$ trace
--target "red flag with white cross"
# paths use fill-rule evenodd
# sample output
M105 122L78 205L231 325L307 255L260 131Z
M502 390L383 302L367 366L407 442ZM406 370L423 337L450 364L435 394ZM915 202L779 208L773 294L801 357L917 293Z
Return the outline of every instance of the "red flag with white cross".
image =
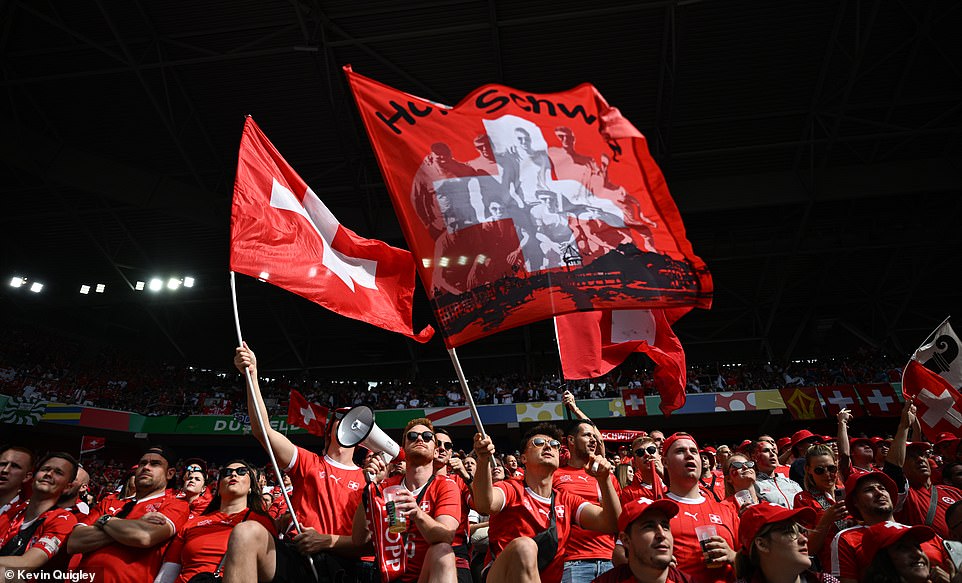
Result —
M622 389L622 399L624 403L624 407L626 416L648 416L645 400L645 393L643 389Z
M916 415L926 434L933 436L946 432L958 436L962 435L962 396L951 384L938 374L930 370L918 361L913 359L908 364L903 372L902 387L904 396L913 398L917 409Z
M889 383L874 383L870 384L860 384L856 385L856 389L862 401L864 408L868 415L873 417L894 416L899 416L902 408L898 395L894 387Z
M289 425L295 426L305 429L310 433L319 436L324 436L329 409L320 405L308 402L304 396L296 390L292 390L290 395L287 420Z
M415 270L411 254L376 240L362 238L342 225L306 183L285 160L249 116L245 123L240 147L231 222L230 269L271 283L306 298L342 315L403 334L420 342L426 342L434 334L430 325L417 334L411 327Z
M94 452L104 448L106 443L106 438L99 436L85 436L82 437L82 443L80 453L83 454Z
M588 83L554 94L534 94L491 83L475 90L453 107L402 92L344 68L397 214L448 347L456 347L496 332L563 314L587 310L711 307L712 281L705 263L695 255L662 173L650 155L645 137Z
M864 416L864 414L856 391L853 385L836 385L832 386L824 386L818 387L818 391L824 403L825 414L829 417L835 417L839 412L843 408L849 409L856 418Z

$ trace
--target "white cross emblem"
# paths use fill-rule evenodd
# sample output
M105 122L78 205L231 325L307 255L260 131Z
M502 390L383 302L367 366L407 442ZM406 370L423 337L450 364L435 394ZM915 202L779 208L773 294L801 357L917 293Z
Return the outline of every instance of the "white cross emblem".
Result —
M927 389L923 389L918 395L918 399L925 403L927 410L922 416L922 420L930 427L934 427L942 418L956 428L962 427L962 416L957 409L954 408L954 400L951 394L947 390L938 396L932 393Z
M646 497L641 497L636 501L640 504L652 504L653 500Z
M829 403L838 407L841 409L844 408L848 408L849 406L854 404L854 400L851 398L846 396L838 390L832 391L832 396L827 399Z
M634 411L641 409L644 405L644 401L640 399L638 395L633 393L628 399L625 403L626 406Z
M359 487L359 483L355 481L351 480L348 484L347 487L352 490L357 490Z
M709 518L712 523L719 524L723 524L723 521L720 516L713 514L708 514Z
M427 513L430 511L430 503L426 501L423 501L420 506L421 510Z
M305 424L309 424L311 420L316 420L313 409L309 404L306 408L300 408L300 414L302 415Z
M889 412L889 404L894 404L894 400L890 395L885 395L878 389L873 389L872 394L866 399L871 403L879 407L884 412Z

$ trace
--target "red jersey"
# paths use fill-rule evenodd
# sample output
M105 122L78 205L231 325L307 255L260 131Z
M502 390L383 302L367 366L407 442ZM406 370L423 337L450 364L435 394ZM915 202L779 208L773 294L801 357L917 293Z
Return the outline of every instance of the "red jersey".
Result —
M594 579L591 583L638 583L630 569L629 565L624 564L613 568L605 573ZM665 583L690 583L691 579L673 566L668 566L668 575Z
M931 502L932 491L928 488L918 488L908 487L902 507L895 514L895 519L902 523L910 525L925 524ZM937 484L936 489L936 510L933 522L930 526L942 537L949 536L948 528L945 517L946 510L955 502L962 499L962 491L952 486Z
M177 583L185 583L200 572L213 572L226 552L230 534L233 527L243 521L248 509L232 514L226 514L219 511L190 519L177 535L168 548L163 561L180 564L182 568ZM277 534L270 517L252 511L246 520L259 522L273 535Z
M615 536L584 529L573 523L567 547L565 560L570 561L592 559L611 560L615 542ZM601 491L597 480L586 473L583 468L572 468L568 466L559 468L553 475L553 488L562 491L566 491L574 494L601 507ZM613 476L609 476L616 492L620 495L620 488Z
M442 476L434 479L424 487L420 505L421 509L430 516L436 519L441 516L449 516L455 519L460 526L462 521L461 492L455 483ZM400 579L402 583L416 582L419 577L426 553L431 544L423 536L411 520L409 521L405 544L407 556L406 570ZM382 483L382 488L403 484L404 476L398 475L387 479ZM415 497L419 496L423 490L418 490L411 492Z
M115 542L99 549L84 554L79 566L80 570L95 573L95 580L102 581L134 583L153 580L160 568L166 546L166 542L147 548L137 548L124 545ZM165 515L175 535L186 522L189 512L189 506L184 500L176 498L174 494L165 491L138 501L125 519L135 520L151 512L158 512ZM91 511L85 521L77 525L78 528L88 528L104 514L115 515L124 507L126 501L107 498Z
M189 515L188 519L192 519L197 516L201 515L206 509L210 502L213 496L209 490L205 488L200 495L191 502L189 502ZM183 491L177 494L177 498L186 500L186 495Z
M639 498L644 497L654 500L664 496L657 496L653 485L641 481L637 475L632 483L620 491L620 498L622 505L631 500L635 500ZM660 489L661 492L668 491L662 482Z
M538 496L523 483L515 480L504 480L493 485L504 493L504 504L501 509L490 517L489 536L489 555L495 558L514 539L522 536L533 537L548 528L551 499ZM580 524L580 512L591 503L567 491L554 490L555 498L554 505L558 543L558 550L555 558L541 574L541 582L546 583L557 583L561 581L567 546L572 524Z
M836 503L831 495L820 495L820 499L816 498L813 494L807 491L797 493L792 507L796 509L807 507L816 510L816 515L815 524L818 524L821 520L826 508ZM815 551L819 559L821 565L826 567L831 564L831 552L832 542L838 532L854 524L850 519L846 518L830 524L827 529L822 548ZM823 504L828 505L823 508ZM810 548L810 551L815 550Z
M739 523L738 516L731 504L716 501L710 497L702 496L698 498L684 498L668 492L665 496L679 504L679 513L671 519L671 529L674 540L674 554L679 569L683 571L696 583L709 583L730 581L734 579L734 567L729 564L710 569L706 564L701 546L695 534L695 527L713 525L718 535L724 539L732 549L737 550L737 535Z
M76 517L68 510L56 507L49 509L29 523L24 522L28 501L24 500L10 505L7 510L0 515L0 547L6 544L22 530L31 526L38 520L44 519L34 532L24 548L24 552L35 548L45 552L48 560L53 558L58 552L77 523Z
M868 568L869 563L859 551L867 526L855 526L839 532L832 541L830 552L830 563L827 565L830 569L831 574L840 579L848 579L859 580L862 574ZM947 561L941 542L941 538L937 537L921 544L922 550L929 559L931 565L937 565L945 569Z
M322 457L298 446L295 455L289 467L285 469L295 486L291 496L291 501L303 526L315 528L319 533L351 536L353 525L353 517L360 502L365 481L362 470L354 465L345 465L337 462L326 455Z
M470 553L467 545L470 538L468 516L470 508L470 502L472 494L470 488L461 476L456 474L437 476L437 479L445 479L451 482L457 487L461 504L461 519L457 528L452 545L456 554L456 568L470 568Z

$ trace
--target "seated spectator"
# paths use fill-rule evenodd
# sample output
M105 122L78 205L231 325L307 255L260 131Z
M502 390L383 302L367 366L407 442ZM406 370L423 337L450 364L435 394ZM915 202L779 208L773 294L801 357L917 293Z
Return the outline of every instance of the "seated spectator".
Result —
M188 504L190 508L190 519L203 513L212 498L207 487L207 473L205 465L201 465L200 460L192 459L187 461L183 477L184 484L181 490L178 494L178 498L185 500Z
M868 565L859 581L866 583L926 583L932 581L949 581L949 575L941 567L932 565L920 545L937 538L935 531L925 525L908 526L887 522L876 524L868 528L862 539L860 553L863 558L861 562Z
M811 571L812 565L807 544L807 531L814 523L815 511L810 508L790 509L762 502L749 508L742 514L739 529L740 551L738 555L737 569L738 583L771 583L783 581L837 583L837 579L829 574Z
M670 525L671 519L679 513L679 506L671 500L664 499L656 501L646 498L640 498L626 503L618 520L619 539L626 555L627 561L595 579L593 583L686 583L691 580L672 565L673 541Z
M753 443L752 458L755 463L755 469L757 478L756 487L760 499L775 504L788 508L792 508L796 495L803 490L798 483L775 472L778 462L775 444L766 440L761 440Z
M726 470L725 487L726 500L737 510L741 511L744 504L736 500L735 496L736 492L744 491L749 493L751 500L747 505L759 504L759 497L755 486L756 482L755 462L751 460L747 454L741 453L734 453L729 457Z
M809 535L809 552L818 557L821 565L828 565L830 561L830 543L838 532L852 525L847 519L848 514L844 499L836 500L836 491L838 467L831 451L827 446L819 444L811 447L805 455L806 490L797 494L794 503L794 508L811 508L816 513L815 522L816 526Z

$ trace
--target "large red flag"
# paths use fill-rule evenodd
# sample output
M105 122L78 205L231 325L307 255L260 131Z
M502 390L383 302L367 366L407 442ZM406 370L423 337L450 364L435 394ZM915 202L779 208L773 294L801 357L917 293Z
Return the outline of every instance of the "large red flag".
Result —
M907 397L912 397L917 408L917 417L926 432L931 436L946 432L958 436L962 435L962 406L960 394L946 379L927 368L917 360L911 359L903 372L902 386L903 394Z
M249 116L245 123L240 149L232 210L230 268L234 271L264 280L304 297L342 315L370 323L426 343L434 333L430 326L416 334L412 327L412 302L414 286L414 264L410 253L376 240L364 239L342 225L273 146Z
M292 390L290 394L287 420L290 425L306 429L309 433L320 436L324 436L329 409L320 405L308 402L304 396L296 390Z
M669 325L688 309L657 310L607 310L575 313L556 317L555 321L563 374L566 379L594 378L605 374L623 362L632 352L644 352L655 362L654 380L661 397L661 410L666 415L684 406L687 377L685 354L680 342Z
M694 254L662 174L649 154L645 137L603 99L594 87L584 84L563 93L537 95L498 85L480 86L454 108L407 94L345 69L407 240L417 260L419 274L435 310L448 346L457 346L499 331L569 312L602 309L711 306L712 281L704 262Z

